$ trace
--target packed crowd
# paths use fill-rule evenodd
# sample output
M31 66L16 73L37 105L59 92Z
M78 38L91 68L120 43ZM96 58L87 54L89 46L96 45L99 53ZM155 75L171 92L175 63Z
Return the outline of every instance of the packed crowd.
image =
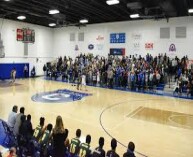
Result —
M27 119L24 113L26 108L22 107L20 109L20 113L17 113L18 107L14 106L8 117L8 122L1 122L8 127L7 129L11 130L9 136L10 136L11 132L16 137L13 146L10 150L8 157L16 157L14 156L23 157L118 157L120 156L116 153L117 141L114 137L111 141L111 149L106 152L103 148L105 141L103 137L99 137L99 145L94 149L91 148L91 135L88 134L85 141L81 141L80 136L81 138L81 129L77 129L75 137L70 140L68 136L69 129L64 128L63 121L61 116L57 116L55 126L49 123L50 124L45 125L45 118L41 116L39 124L34 129L32 126L31 119L31 115L27 115ZM135 150L135 146L133 142L129 142L127 150L123 155L123 157L135 157L134 150Z
M191 93L193 86L193 65L188 64L188 57L186 56L180 59L176 56L175 58L171 58L166 55L160 54L154 57L149 54L146 55L146 57L122 56L120 57L114 56L103 57L81 54L74 59L64 56L63 58L59 57L56 63L50 64L48 67L44 66L44 71L47 71L47 76L54 77L56 80L58 76L62 75L62 80L71 82L76 83L86 82L87 85L95 85L106 86L110 88L118 87L127 88L133 90L137 89L148 90L152 90L159 86L159 84L163 84L167 83L169 77L173 82L174 78L178 85L176 85L178 88L177 92L182 92L182 87L186 87L188 94L192 94ZM82 78L83 75L85 78L85 82Z

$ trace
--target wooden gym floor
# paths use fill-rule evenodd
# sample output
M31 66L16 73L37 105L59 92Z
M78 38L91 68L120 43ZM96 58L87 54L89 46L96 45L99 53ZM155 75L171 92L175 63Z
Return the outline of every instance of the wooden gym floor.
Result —
M16 85L12 86L0 86L0 118L7 120L8 115L11 110L13 105L24 106L25 108L25 114L31 114L32 118L33 128L37 125L41 116L44 116L46 120L46 124L51 122L54 126L57 114L63 116L64 126L69 129L69 138L74 137L76 129L80 128L84 137L88 134L91 134L92 139L91 143L92 149L98 145L98 138L101 136L105 137L105 144L104 148L107 150L110 149L110 145L111 137L115 137L121 144L118 144L117 151L120 156L127 150L123 145L127 146L129 141L133 141L136 146L136 156L139 157L143 156L143 154L149 157L193 157L193 100L186 100L167 97L143 94L91 87L87 87L87 93L93 94L78 101L63 103L49 103L35 102L31 100L32 96L38 93L52 91L60 89L67 89L76 91L76 87L66 83L45 80L41 78L36 79L24 79L16 80Z

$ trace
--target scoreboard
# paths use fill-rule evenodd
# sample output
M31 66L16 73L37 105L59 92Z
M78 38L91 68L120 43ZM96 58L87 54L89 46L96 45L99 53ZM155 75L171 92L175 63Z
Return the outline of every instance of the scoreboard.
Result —
M126 33L111 33L110 36L110 43L125 43L125 37L126 39L125 34Z
M29 43L27 42L31 43L34 43L35 41L35 31L27 28L23 29L24 36L23 41L24 42Z
M35 41L35 31L31 29L27 28L22 28L24 29L17 29L17 41L21 41L25 43L34 43Z

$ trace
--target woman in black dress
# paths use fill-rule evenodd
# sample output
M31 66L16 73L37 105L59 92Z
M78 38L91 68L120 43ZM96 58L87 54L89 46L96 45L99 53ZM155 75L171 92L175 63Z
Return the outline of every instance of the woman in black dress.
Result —
M65 142L67 135L64 128L63 123L62 117L60 116L59 115L56 119L56 121L55 128L54 126L52 137L53 135L53 157L64 157L65 155L66 150L64 149L66 149L65 146Z

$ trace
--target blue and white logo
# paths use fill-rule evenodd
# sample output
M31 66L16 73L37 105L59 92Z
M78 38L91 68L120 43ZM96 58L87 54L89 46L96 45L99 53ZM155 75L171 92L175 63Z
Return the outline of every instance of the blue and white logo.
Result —
M94 45L93 44L89 44L88 47L89 50L93 50L94 49Z
M85 97L88 96L92 95L91 94L83 93L72 91L65 89L60 89L60 90L48 92L38 93L32 96L32 100L36 102L51 103L60 103L76 101L80 100Z
M176 48L175 44L171 44L169 48L169 51L172 52L176 52Z
M110 43L125 43L126 38L126 34L124 33L111 33L110 36Z

